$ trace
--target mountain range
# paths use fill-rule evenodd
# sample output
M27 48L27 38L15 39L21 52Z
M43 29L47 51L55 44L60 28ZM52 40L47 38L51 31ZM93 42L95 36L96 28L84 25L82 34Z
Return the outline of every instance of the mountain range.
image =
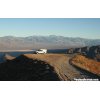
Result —
M20 37L8 36L0 37L0 50L17 50L32 49L46 48L49 49L62 49L74 47L80 47L89 46L100 45L100 39L88 39L80 38L76 37L78 38L67 37L61 36L51 35L49 36L34 36L24 37Z

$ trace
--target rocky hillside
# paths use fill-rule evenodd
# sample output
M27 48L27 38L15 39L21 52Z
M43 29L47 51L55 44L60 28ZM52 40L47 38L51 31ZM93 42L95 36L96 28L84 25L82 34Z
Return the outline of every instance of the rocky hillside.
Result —
M6 57L7 61L3 63L0 63L0 81L57 81L61 80L66 81L72 81L76 78L82 79L86 78L87 80L88 78L95 79L99 79L100 81L100 77L97 76L92 73L84 71L86 70L78 69L70 64L70 59L74 57L76 55L60 54L25 54L20 56L19 56L16 58L11 57L10 55L6 55ZM94 62L93 62L94 64L96 63Z
M80 48L72 48L67 50L67 53L70 54L79 53L88 57L94 59L98 61L100 61L100 45L96 46L92 46L90 47L88 46Z
M43 61L34 59L31 59L23 55L20 56L15 59L11 60L10 60L4 63L1 63L0 66L0 81L56 81L60 80L60 79L53 67L49 64Z
M9 61L14 59L16 58L8 54L4 54L6 55L3 57L5 61Z
M84 56L80 55L76 55L76 56L72 58L70 62L71 62L72 65L77 67L80 68L81 68L90 72L98 75L99 77L100 75L100 62L98 62L94 60L87 58Z

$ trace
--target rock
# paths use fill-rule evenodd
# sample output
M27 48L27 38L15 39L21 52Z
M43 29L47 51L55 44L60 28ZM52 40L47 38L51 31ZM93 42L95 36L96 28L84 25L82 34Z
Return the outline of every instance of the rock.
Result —
M72 48L67 50L67 54L73 54L74 53L74 49Z
M0 64L0 81L59 81L60 79L57 73L54 68L54 67L49 64L48 63L48 67L47 65L44 61L33 59L27 57L23 55L20 56L10 61L6 62ZM7 54L6 57L10 58L9 54L8 56Z
M74 53L81 53L81 48L75 48Z
M87 47L82 47L81 50L81 52L83 52L87 54L89 51L90 47L86 46Z
M67 50L67 52L68 54L79 53L83 55L98 61L100 61L100 45L96 46L92 46L90 47L88 46L80 48L73 48L72 50L72 48Z
M8 54L5 54L4 59L5 61L9 61L14 59L16 58Z

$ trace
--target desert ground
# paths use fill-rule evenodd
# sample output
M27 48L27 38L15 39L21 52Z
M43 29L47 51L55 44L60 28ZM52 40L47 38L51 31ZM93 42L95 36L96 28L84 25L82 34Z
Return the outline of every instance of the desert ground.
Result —
M88 70L87 71L88 67L84 65L86 67L84 68L80 67L82 66L77 66L73 65L75 64L76 58L74 58L78 55L74 54L56 54L50 53L52 54L25 54L20 56L16 58L9 56L11 55L6 55L6 57L5 57L7 61L3 63L0 64L0 80L4 80L19 81L61 81L59 80L66 81L74 81L76 79L96 79L100 80L100 78L99 74L93 72L93 70ZM98 70L99 65L95 68L99 71L97 72L100 73L100 70ZM90 60L88 61L87 59L87 63L91 61ZM74 64L72 62L70 61L74 61L74 63ZM94 67L92 66L90 67L92 67L91 69ZM95 60L94 62L91 63L95 63ZM79 59L82 60L84 59Z
M37 54L30 55L32 54L26 54L25 56L32 59L38 59L44 61L48 63L52 66L53 66L55 70L59 76L61 80L74 80L74 78L96 78L96 75L92 75L92 72L94 71L90 71L88 72L84 67L84 70L80 69L78 69L74 66L70 64L70 59L74 58L76 55L74 54L44 54L46 55L41 54L35 55ZM97 67L98 73L100 73L100 69L99 71ZM95 62L96 61L92 62L95 63ZM92 68L94 67L92 66L91 66ZM100 63L99 61L98 63ZM81 68L80 66L79 68Z
M100 62L98 61L96 61L92 59L90 59L82 55L79 54L75 56L70 60L70 62L72 65L82 69L86 70L99 76L100 76Z

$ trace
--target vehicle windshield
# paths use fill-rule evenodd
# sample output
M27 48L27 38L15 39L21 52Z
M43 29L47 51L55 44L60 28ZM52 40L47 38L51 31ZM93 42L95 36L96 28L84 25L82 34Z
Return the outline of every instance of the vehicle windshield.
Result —
M44 51L42 50L37 50L40 51Z

